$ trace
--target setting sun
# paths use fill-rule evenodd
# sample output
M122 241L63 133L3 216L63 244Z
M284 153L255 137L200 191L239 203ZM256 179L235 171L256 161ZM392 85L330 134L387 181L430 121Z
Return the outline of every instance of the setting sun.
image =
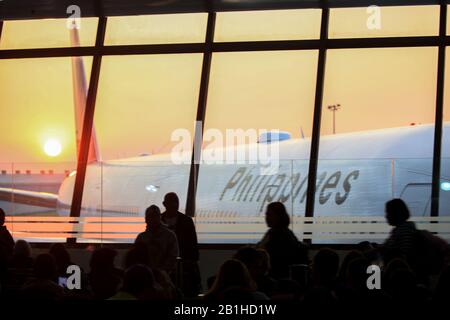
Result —
M61 153L62 147L60 142L56 139L50 139L46 141L44 146L44 150L47 155L53 157L57 156Z

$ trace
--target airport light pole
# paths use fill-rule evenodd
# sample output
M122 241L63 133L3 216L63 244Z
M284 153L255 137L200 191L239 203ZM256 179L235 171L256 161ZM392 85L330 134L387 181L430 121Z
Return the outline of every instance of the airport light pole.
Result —
M327 107L328 109L329 110L333 112L333 134L337 133L336 132L336 116L335 118L336 111L338 111L341 107L341 105L339 104L334 104L336 105L331 105Z

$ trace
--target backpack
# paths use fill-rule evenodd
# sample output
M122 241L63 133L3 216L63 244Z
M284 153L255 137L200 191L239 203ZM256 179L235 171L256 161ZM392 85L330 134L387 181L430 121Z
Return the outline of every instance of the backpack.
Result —
M450 251L449 244L443 239L426 230L417 230L416 235L416 241L418 253L418 263L421 270L428 274L433 275L440 273L444 266L448 263L450 255Z

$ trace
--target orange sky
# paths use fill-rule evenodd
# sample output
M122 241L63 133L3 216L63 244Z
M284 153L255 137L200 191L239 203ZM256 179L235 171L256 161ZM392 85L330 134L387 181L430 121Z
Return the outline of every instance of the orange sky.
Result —
M182 127L192 130L196 113L202 58L201 54L180 55L122 56L104 58L100 80L95 121L100 148L104 159L133 156L146 152L162 152L170 149L170 135L173 130ZM342 109L337 114L337 133L407 125L411 123L429 123L434 121L437 50L433 48L405 48L397 49L334 50L328 52L325 83L324 106L340 102ZM317 51L220 53L213 56L206 121L206 128L280 129L290 131L294 137L300 137L300 127L308 137L311 131L317 61ZM0 162L75 162L74 117L70 58L0 60L0 125L4 134L0 136ZM244 13L229 13L218 16L216 41L316 38L320 24L320 14L317 10ZM435 7L428 7L425 12L423 8L387 8L382 10L382 30L368 30L365 24L367 16L365 9L344 9L333 11L330 20L330 37L417 35L436 34L438 12ZM106 39L106 44L183 42L198 42L203 40L206 14L193 15L122 18L111 19ZM64 20L43 20L45 21L5 22L0 48L68 46L70 42ZM62 142L63 151L59 157L49 158L41 149L47 138L57 138ZM82 45L93 45L96 19L82 20L81 35ZM331 112L324 110L322 122L322 134L331 134ZM445 120L450 121L450 95L446 95ZM86 73L89 74L92 58L84 58ZM450 87L449 79L446 83L446 93ZM450 68L447 62L447 79Z

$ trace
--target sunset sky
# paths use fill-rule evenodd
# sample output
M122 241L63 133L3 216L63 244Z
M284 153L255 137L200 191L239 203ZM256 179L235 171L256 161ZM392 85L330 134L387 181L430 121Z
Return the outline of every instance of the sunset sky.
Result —
M175 128L193 129L197 105L202 59L202 54L172 55L118 56L103 58L96 109L95 124L101 153L104 159L135 156L142 153L156 153L171 150L170 135ZM332 113L325 107L339 102L343 107L337 114L337 132L349 132L433 122L436 88L437 48L330 50L327 55L322 131L323 135L332 133ZM282 52L247 52L214 54L212 64L206 121L206 128L280 129L291 132L294 137L300 137L301 128L307 137L311 135L317 62L317 51L286 51ZM76 162L71 58L0 60L0 125L3 133L0 137L0 162ZM281 39L313 39L318 37L320 24L320 10L294 10L274 12L230 13L218 15L215 41L231 41ZM438 28L438 7L420 8L384 8L381 12L382 30L369 30L366 25L368 15L365 9L347 9L333 10L330 19L330 38L346 37L436 35ZM110 18L105 44L203 42L207 14L179 15ZM69 33L63 20L43 20L39 21L5 22L0 49L70 46ZM97 19L83 19L80 35L82 45L94 44ZM60 140L63 147L61 155L51 158L43 152L43 144L52 137ZM450 121L450 93L446 97L445 120ZM447 60L446 92L450 92L450 64ZM86 74L89 78L92 57L84 57Z

